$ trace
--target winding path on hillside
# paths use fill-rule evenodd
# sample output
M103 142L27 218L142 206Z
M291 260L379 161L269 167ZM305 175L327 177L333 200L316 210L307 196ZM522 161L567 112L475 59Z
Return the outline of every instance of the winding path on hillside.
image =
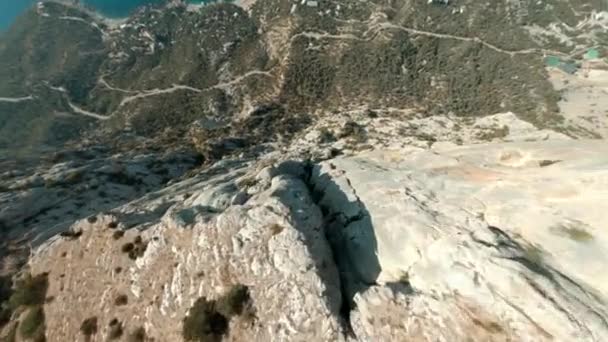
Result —
M478 43L483 45L488 48L497 52L507 54L511 56L519 55L534 54L538 53L560 55L566 56L567 54L559 51L537 48L532 48L517 50L507 50L487 42L478 37L465 37L448 34L437 33L388 23L383 23L376 26L380 30L395 29L404 31L416 35L420 35L444 39L449 39L468 42Z
M34 100L34 97L31 95L24 97L0 97L0 102L9 103L17 103L27 101Z
M185 91L189 92L200 93L216 89L224 89L240 83L246 79L253 76L263 76L272 77L272 71L253 70L230 80L218 83L212 86L202 89L197 88L186 85L174 84L171 87L162 89L157 88L150 90L132 90L115 87L105 80L103 76L99 78L98 83L109 90L110 90L126 94L132 94L122 99L118 107L118 109L132 102L142 99L155 96L169 94L179 91Z

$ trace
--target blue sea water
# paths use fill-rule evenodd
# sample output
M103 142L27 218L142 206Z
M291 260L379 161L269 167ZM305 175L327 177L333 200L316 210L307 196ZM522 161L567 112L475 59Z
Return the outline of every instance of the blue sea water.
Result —
M84 0L82 3L89 5L105 16L110 17L126 17L137 7L147 4L162 3L167 0ZM38 0L0 0L0 31L7 29L16 17L28 8L36 3ZM194 1L188 1L191 3L199 3L208 2L205 0L198 0Z
M167 2L167 0L84 0L82 2L94 8L105 16L110 17L123 17L127 16L136 8L147 4L151 4ZM187 1L190 3L199 3L210 2L203 0L199 0L195 1Z

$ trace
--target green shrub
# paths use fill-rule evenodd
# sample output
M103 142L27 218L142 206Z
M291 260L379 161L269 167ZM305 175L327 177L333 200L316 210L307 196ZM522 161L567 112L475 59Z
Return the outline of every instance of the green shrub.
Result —
M112 236L114 240L118 240L124 236L124 231L120 230L116 230L113 234Z
M539 162L539 166L542 167L546 167L560 162L560 160L540 160Z
M566 229L566 233L570 239L580 242L587 242L593 240L594 236L585 230L580 228L573 227L573 228Z
M276 235L281 233L284 229L284 227L276 223L270 226L270 230L272 234L272 235Z
M353 121L347 121L343 126L338 134L338 138L345 138L349 137L358 142L363 142L367 140L366 133L365 129L357 123Z
M97 322L98 320L96 316L85 319L82 323L80 329L81 333L84 335L86 340L88 341L92 335L96 334L98 330Z
M501 126L503 127L494 127L481 131L476 134L476 138L477 138L483 141L491 141L495 139L501 139L507 137L509 134L509 127L505 125Z
M559 234L563 235L567 237L572 240L579 242L588 242L594 239L593 235L587 231L584 227L584 223L566 223L550 228Z
M42 273L33 277L29 274L22 279L18 280L16 284L15 289L9 301L12 308L15 309L21 306L35 306L44 304L48 287L48 273Z
M147 248L147 243L142 240L141 236L137 236L132 243L127 243L123 245L121 249L123 253L128 254L129 258L133 260L143 256Z
M333 132L326 127L321 127L319 130L320 133L319 138L319 142L322 143L331 143L336 141L336 138Z
M310 105L317 104L327 98L332 90L336 69L330 62L327 57L321 53L306 49L309 41L304 39L294 44L294 56L291 60L285 73L285 81L281 90L281 98L292 108L302 108Z
M130 253L129 254L130 259L134 260L138 258L143 256L147 248L147 242L142 242L141 237L137 237L135 240L135 246L134 250Z
M134 248L134 244L132 243L126 243L121 247L121 251L124 253L130 253Z
M188 315L183 322L183 336L186 341L199 341L204 342L221 341L223 335L227 333L228 329L228 318L222 314L218 312L215 301L209 301L203 297L198 299L190 310Z
M145 329L142 327L140 327L136 329L128 336L128 342L143 342L146 340L146 336Z
M19 327L19 331L22 337L30 339L39 340L44 336L44 326L45 318L44 311L42 306L34 306L29 309L26 315L22 321Z
M246 305L250 299L249 290L246 286L239 284L240 285L233 286L228 293L221 297L216 301L217 309L220 313L227 317L229 317L242 314L244 310Z
M204 297L199 298L194 304L185 318L183 322L183 336L186 341L195 341L206 342L221 341L223 336L228 332L230 318L244 313L250 300L249 289L245 286L240 284L231 288L228 293L216 300L208 300Z
M128 299L127 295L121 294L115 298L115 302L114 302L116 306L122 306L127 304L128 303Z
M60 233L60 237L64 237L70 240L75 240L79 238L82 234L83 233L80 229L80 231L74 231L70 229L70 230L65 231Z
M115 318L110 321L109 325L109 329L108 338L111 340L116 340L120 338L123 334L123 330L122 323Z

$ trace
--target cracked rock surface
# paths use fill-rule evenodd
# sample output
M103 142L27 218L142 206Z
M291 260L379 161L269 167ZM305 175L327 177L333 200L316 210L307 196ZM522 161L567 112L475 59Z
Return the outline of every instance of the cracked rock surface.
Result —
M352 267L349 279L357 284L351 321L356 336L362 340L425 340L465 341L470 339L488 341L524 340L531 341L556 340L603 341L608 333L607 287L603 272L607 255L604 212L601 202L608 197L606 157L608 150L602 141L553 141L521 143L486 144L430 150L417 149L377 150L321 163L316 174L321 183L331 181L319 202L346 222L338 227L343 231L336 259L340 266Z
M608 335L607 283L602 269L608 254L606 236L602 229L605 215L601 202L608 197L606 157L608 149L602 141L556 140L550 141L497 143L460 146L439 144L430 149L413 147L371 150L314 164L300 161L272 162L223 161L202 172L105 213L76 222L71 229L76 235L53 237L36 250L28 265L32 274L49 273L48 303L44 304L46 336L49 341L82 340L82 320L96 316L99 327L95 338L105 340L111 332L110 321L118 320L126 332L143 328L147 337L160 341L181 341L184 318L198 298L217 299L239 284L249 288L251 315L231 317L226 340L297 341L407 341L511 341L604 341Z
M136 333L154 341L184 341L186 321L198 322L194 309L201 299L218 302L236 288L247 289L243 313L226 317L220 338L232 341L575 341L605 341L608 337L605 267L608 239L602 228L606 217L603 203L608 197L608 148L604 140L577 140L523 123L510 113L497 114L469 123L436 117L398 120L381 111L377 116L364 112L343 113L317 123L290 143L272 145L267 152L233 153L202 165L200 156L190 150L146 148L140 151L108 152L96 148L69 150L16 173L11 171L1 174L0 224L8 238L2 246L2 275L4 281L26 265L17 276L48 274L45 301L37 308L44 311L44 333L47 341L104 341L114 337L119 326L125 339ZM37 307L15 310L0 333L3 338L20 329L23 319Z
M71 230L83 233L76 240L57 237L41 248L31 261L31 273L50 272L48 295L57 299L45 305L47 339L51 341L76 341L82 338L79 328L85 317L96 317L102 327L97 333L99 340L106 340L110 332L108 323L117 318L127 330L144 327L147 336L158 341L178 341L182 339L182 321L197 298L218 298L236 284L248 286L253 310L252 317L231 319L227 338L234 340L303 340L327 341L340 339L342 322L339 313L341 302L339 277L330 248L323 234L323 216L310 196L306 184L299 177L286 173L273 175L266 186L243 204L219 208L217 199L225 196L236 182L222 174L200 182L201 191L193 193L186 202L173 205L154 223L145 221L117 236L116 232L125 229L120 217L128 217L124 211L135 212L146 209L136 204L121 209L114 215L100 215L94 220L81 220ZM134 258L125 252L124 246L134 241L142 241L145 251ZM125 295L127 304L117 305L116 299ZM178 191L180 184L176 184L172 190ZM169 197L160 194L158 200Z

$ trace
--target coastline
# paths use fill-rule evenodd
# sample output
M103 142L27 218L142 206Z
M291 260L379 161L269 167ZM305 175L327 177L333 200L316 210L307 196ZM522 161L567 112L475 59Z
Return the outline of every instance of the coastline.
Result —
M50 2L59 3L65 6L76 8L86 13L93 18L99 23L103 23L110 28L115 28L127 22L130 16L131 15L119 16L112 16L104 13L92 5L82 4L75 4L71 1L67 0L42 0L41 3ZM233 0L232 3L249 11L252 6L257 0ZM207 4L203 1L198 1L198 3L186 3L186 6L189 11L197 11ZM7 27L0 26L0 33L2 33L9 29L15 19L13 18L10 23L5 26ZM31 6L35 6L37 1L32 1ZM180 0L174 2L174 4L180 3ZM166 6L172 6L171 1Z

